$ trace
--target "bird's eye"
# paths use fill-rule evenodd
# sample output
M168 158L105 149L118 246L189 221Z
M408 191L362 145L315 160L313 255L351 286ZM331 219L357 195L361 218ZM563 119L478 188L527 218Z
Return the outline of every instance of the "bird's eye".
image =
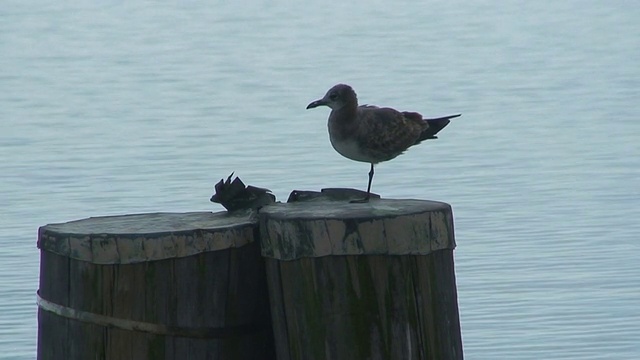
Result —
M329 99L333 101L335 101L338 97L339 96L335 93L331 93L333 94L330 94Z

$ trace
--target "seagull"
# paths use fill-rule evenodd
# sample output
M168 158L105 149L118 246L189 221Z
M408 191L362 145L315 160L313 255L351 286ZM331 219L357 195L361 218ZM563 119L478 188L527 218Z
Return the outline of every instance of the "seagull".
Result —
M350 85L338 84L329 89L322 99L311 102L306 109L311 109L320 106L327 106L332 109L328 121L328 129L331 144L338 153L351 160L370 163L370 168L366 195L364 199L351 202L369 202L371 185L374 173L374 165L386 161L393 159L404 152L410 147L428 139L437 139L436 134L450 123L450 119L461 116L461 114L426 119L418 112L401 112L391 108L368 105L358 105L357 95Z

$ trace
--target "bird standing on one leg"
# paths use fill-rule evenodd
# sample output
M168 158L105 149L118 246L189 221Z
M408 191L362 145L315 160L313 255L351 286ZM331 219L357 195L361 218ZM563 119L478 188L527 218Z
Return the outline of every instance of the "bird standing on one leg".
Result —
M423 119L422 115L416 112L400 112L391 108L381 108L376 106L366 105L359 106L356 94L349 85L339 84L331 88L323 98L310 103L306 108L309 109L324 105L332 109L328 121L328 126L331 144L336 151L345 157L356 161L367 162L371 164L366 197L356 202L367 202L370 197L370 192L374 171L374 165L380 162L391 160L401 154L410 147L428 139L436 139L436 134L450 123L450 119L461 116L460 114L430 119Z

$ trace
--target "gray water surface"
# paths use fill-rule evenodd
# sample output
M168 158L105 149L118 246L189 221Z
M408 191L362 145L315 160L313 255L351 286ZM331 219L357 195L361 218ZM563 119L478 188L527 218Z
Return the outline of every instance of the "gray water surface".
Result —
M304 110L306 105L339 81L353 85L362 103L390 106L434 116L462 112L434 141L426 142L394 160L378 166L372 190L388 198L414 198L446 201L454 207L457 239L456 266L465 356L470 359L636 359L640 357L640 125L637 112L640 95L640 9L635 1L437 2L374 2L298 4L251 1L241 5L219 2L185 1L163 4L154 2L90 1L57 3L8 0L0 6L0 359L32 359L35 355L37 327L35 293L38 287L39 255L35 245L38 226L93 216L143 212L222 210L208 201L216 181L234 171L247 183L270 188L283 201L291 190L366 186L368 165L343 159L330 147L326 129L327 109Z

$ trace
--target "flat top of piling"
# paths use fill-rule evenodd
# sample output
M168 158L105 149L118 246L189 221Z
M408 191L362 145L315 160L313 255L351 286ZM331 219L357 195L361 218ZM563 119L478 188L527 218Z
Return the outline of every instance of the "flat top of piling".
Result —
M223 212L152 213L96 217L56 224L50 224L39 228L38 247L44 251L84 261L100 264L127 264L190 256L206 252L223 250L240 247L255 241L255 231L258 225L255 211L249 210L231 213Z
M56 233L89 235L94 234L110 234L115 235L132 234L153 234L172 233L186 231L192 231L196 229L216 229L254 224L258 221L252 217L251 212L247 211L238 213L216 212L197 212L175 213L163 212L94 217L62 223L43 225L42 230Z
M333 255L426 255L435 251L455 248L452 210L450 205L442 202L408 199L372 199L367 203L351 203L347 200L306 197L310 200L265 206L260 211L261 252L263 256L279 260L295 260L306 257L319 257Z
M366 203L350 203L349 201L339 200L317 199L318 200L287 203L279 203L267 206L260 210L260 214L275 219L372 219L423 213L428 212L451 211L450 205L446 203L436 201L409 199L373 199Z

